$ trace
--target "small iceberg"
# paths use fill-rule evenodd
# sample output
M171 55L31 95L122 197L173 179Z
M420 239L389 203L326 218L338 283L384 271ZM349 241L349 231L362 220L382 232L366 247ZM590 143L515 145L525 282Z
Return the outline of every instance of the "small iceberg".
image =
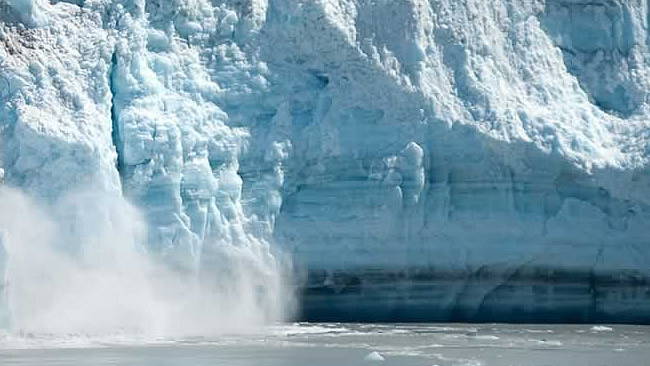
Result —
M367 355L364 358L365 361L384 361L385 359L379 352L375 351L374 351L372 352L371 352Z
M593 332L609 332L613 331L613 328L606 326L594 326L589 329Z

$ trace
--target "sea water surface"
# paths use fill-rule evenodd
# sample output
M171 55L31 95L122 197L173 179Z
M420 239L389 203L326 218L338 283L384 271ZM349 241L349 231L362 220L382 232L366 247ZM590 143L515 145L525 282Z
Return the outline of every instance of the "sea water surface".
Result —
M297 323L268 328L257 334L223 336L212 338L201 337L176 339L136 337L121 335L106 337L95 337L87 335L70 335L0 334L0 366L35 365L77 365L208 366L342 366L378 364L408 366L412 365L505 366L548 366L553 365L582 366L637 366L650 365L650 327L622 325L605 326L579 325L514 325L492 324L473 325L450 324L384 325L324 323L320 324Z

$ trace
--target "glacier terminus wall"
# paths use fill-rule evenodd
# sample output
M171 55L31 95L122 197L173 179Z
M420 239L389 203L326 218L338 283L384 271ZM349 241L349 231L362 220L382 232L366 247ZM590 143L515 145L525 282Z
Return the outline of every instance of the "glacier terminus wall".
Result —
M147 250L180 271L202 272L223 266L222 247L237 247L259 259L263 273L279 251L292 256L302 318L310 320L461 321L531 321L650 322L650 8L647 0L203 0L0 0L0 164L6 186L15 187L47 206L77 187L109 197L124 197L141 211L147 221Z

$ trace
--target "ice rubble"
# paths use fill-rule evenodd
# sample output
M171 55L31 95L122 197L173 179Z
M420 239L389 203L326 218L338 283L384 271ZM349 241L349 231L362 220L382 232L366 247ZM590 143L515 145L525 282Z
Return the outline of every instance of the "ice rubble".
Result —
M599 0L586 3L569 0L420 0L398 1L344 0L90 0L75 2L15 1L0 2L0 91L2 95L2 164L7 182L47 201L78 185L129 198L146 212L150 250L181 269L194 271L217 266L215 253L226 244L265 258L271 241L292 254L299 265L315 271L436 269L465 279L442 300L449 308L461 303L480 305L516 275L528 271L559 269L594 274L617 273L623 276L648 276L650 200L648 97L648 5L646 1ZM480 270L497 277L485 286Z

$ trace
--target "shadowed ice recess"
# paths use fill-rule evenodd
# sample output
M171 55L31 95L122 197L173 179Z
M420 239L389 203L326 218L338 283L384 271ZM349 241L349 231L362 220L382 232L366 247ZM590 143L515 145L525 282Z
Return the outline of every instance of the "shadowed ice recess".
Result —
M647 0L494 0L90 0L78 1L0 0L0 167L9 190L2 190L0 229L4 246L3 318L11 328L64 331L65 326L153 329L164 323L197 324L212 329L277 319L287 298L282 252L291 255L300 290L300 317L311 320L650 322L650 118L649 4ZM102 308L115 299L124 304L114 313ZM214 319L216 324L203 323L183 316Z

